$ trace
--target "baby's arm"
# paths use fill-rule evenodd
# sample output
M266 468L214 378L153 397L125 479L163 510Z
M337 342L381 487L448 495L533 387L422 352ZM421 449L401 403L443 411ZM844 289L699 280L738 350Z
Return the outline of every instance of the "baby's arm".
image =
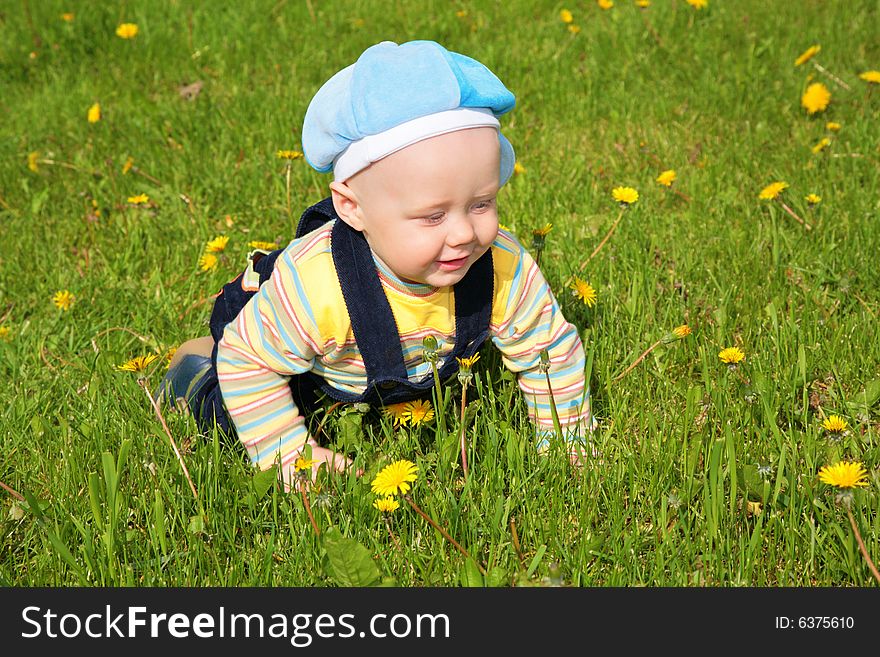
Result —
M307 311L291 301L286 287L296 284L296 274L288 269L283 276L277 269L270 280L266 281L233 322L228 325L218 346L217 363L218 377L224 403L240 439L253 463L262 469L268 469L280 460L282 478L289 487L294 478L293 464L308 441L313 446L312 458L319 461L315 468L325 461L337 468L345 466L347 459L317 446L310 438L302 414L294 402L286 377L309 371L319 350L315 329Z
M519 244L519 252L506 281L502 269L498 286L503 310L493 314L493 319L501 315L501 321L492 327L493 341L501 352L505 367L517 373L519 386L523 392L530 417L535 423L539 449L545 449L555 432L547 376L541 367L541 352L546 348L549 358L549 378L558 418L574 462L580 462L586 439L592 430L592 420L589 393L584 376L585 359L583 346L575 326L566 321L553 294L534 260Z

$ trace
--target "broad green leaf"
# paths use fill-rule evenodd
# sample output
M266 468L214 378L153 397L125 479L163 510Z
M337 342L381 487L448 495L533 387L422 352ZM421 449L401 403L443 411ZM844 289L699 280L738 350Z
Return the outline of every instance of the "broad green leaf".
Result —
M869 410L880 398L880 379L875 379L866 384L865 388L855 395L851 400L847 400L846 403L851 412L856 413L868 414Z
M510 579L509 574L506 569L499 566L495 566L488 571L486 578L486 585L490 587L500 587L507 586Z
M197 534L204 533L206 527L204 519L201 515L195 515L190 517L190 521L188 527L189 533L193 534Z
M483 577L475 561L469 558L464 563L461 569L460 578L463 587L483 587L485 584Z
M322 541L328 557L327 566L327 573L339 586L361 587L370 586L376 583L381 577L381 573L373 560L369 551L357 541L343 536L338 528L332 527L324 532Z
M364 434L362 425L363 415L357 412L350 412L342 415L338 418L337 427L338 431L337 440L341 449L347 451L351 449L356 448L362 444Z
M263 497L277 480L278 476L277 466L272 466L271 468L255 473L252 479L254 494L257 500Z

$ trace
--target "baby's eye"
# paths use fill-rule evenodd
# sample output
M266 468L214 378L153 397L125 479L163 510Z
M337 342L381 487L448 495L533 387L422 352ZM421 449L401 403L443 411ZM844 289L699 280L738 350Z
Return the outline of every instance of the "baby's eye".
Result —
M495 202L495 198L481 201L472 206L472 210L476 212L484 212L491 208Z
M439 213L422 218L423 222L428 225L435 225L440 223L443 219L445 215L442 213Z

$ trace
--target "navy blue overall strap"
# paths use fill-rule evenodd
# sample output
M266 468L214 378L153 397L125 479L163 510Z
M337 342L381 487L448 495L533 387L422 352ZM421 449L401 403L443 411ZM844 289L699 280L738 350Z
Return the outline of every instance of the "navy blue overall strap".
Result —
M398 329L389 302L380 282L371 250L363 234L351 228L336 215L331 198L327 198L305 210L301 217L295 234L298 238L336 219L331 235L331 253L356 342L364 362L368 382L365 392L359 395L338 390L316 375L307 373L330 398L346 402L381 402L386 404L413 399L430 390L433 385L433 375L429 374L420 381L414 382L408 380ZM444 381L458 371L457 358L473 357L488 335L494 287L494 272L491 251L487 251L469 270L465 276L453 289L456 317L456 341L452 352L438 371ZM276 260L282 249L254 260L254 270L259 273L261 286L270 277Z
M419 381L408 380L397 326L389 302L380 282L371 250L363 235L339 219L331 232L331 251L357 345L364 361L368 381L366 390L356 401L391 403L413 399L430 390L433 385L433 374L428 374ZM455 374L459 367L454 357L470 357L477 351L488 335L494 284L494 272L491 251L487 251L453 288L456 317L456 344L438 373L444 379ZM328 395L339 398L339 391L321 386Z

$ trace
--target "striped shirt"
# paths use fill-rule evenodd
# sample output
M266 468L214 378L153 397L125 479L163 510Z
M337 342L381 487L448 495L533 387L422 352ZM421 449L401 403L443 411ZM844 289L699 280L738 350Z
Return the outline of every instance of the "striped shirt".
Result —
M339 390L359 394L366 390L366 370L355 340L330 251L331 223L292 242L277 259L272 275L228 326L218 346L217 369L222 398L233 424L252 461L264 470L280 459L283 470L294 461L309 438L304 419L292 398L286 377L311 371ZM582 437L591 427L590 401L584 378L584 350L576 328L565 320L553 294L532 257L511 234L501 229L491 247L494 267L494 288L489 333L507 368L515 372L538 437L551 435L554 427L545 373L540 368L540 351L547 349L550 360L549 374L559 420L570 439ZM415 382L432 373L431 364L424 359L423 340L429 334L438 340L438 368L453 349L455 337L454 290L402 281L377 261L377 271L397 324L408 378Z

